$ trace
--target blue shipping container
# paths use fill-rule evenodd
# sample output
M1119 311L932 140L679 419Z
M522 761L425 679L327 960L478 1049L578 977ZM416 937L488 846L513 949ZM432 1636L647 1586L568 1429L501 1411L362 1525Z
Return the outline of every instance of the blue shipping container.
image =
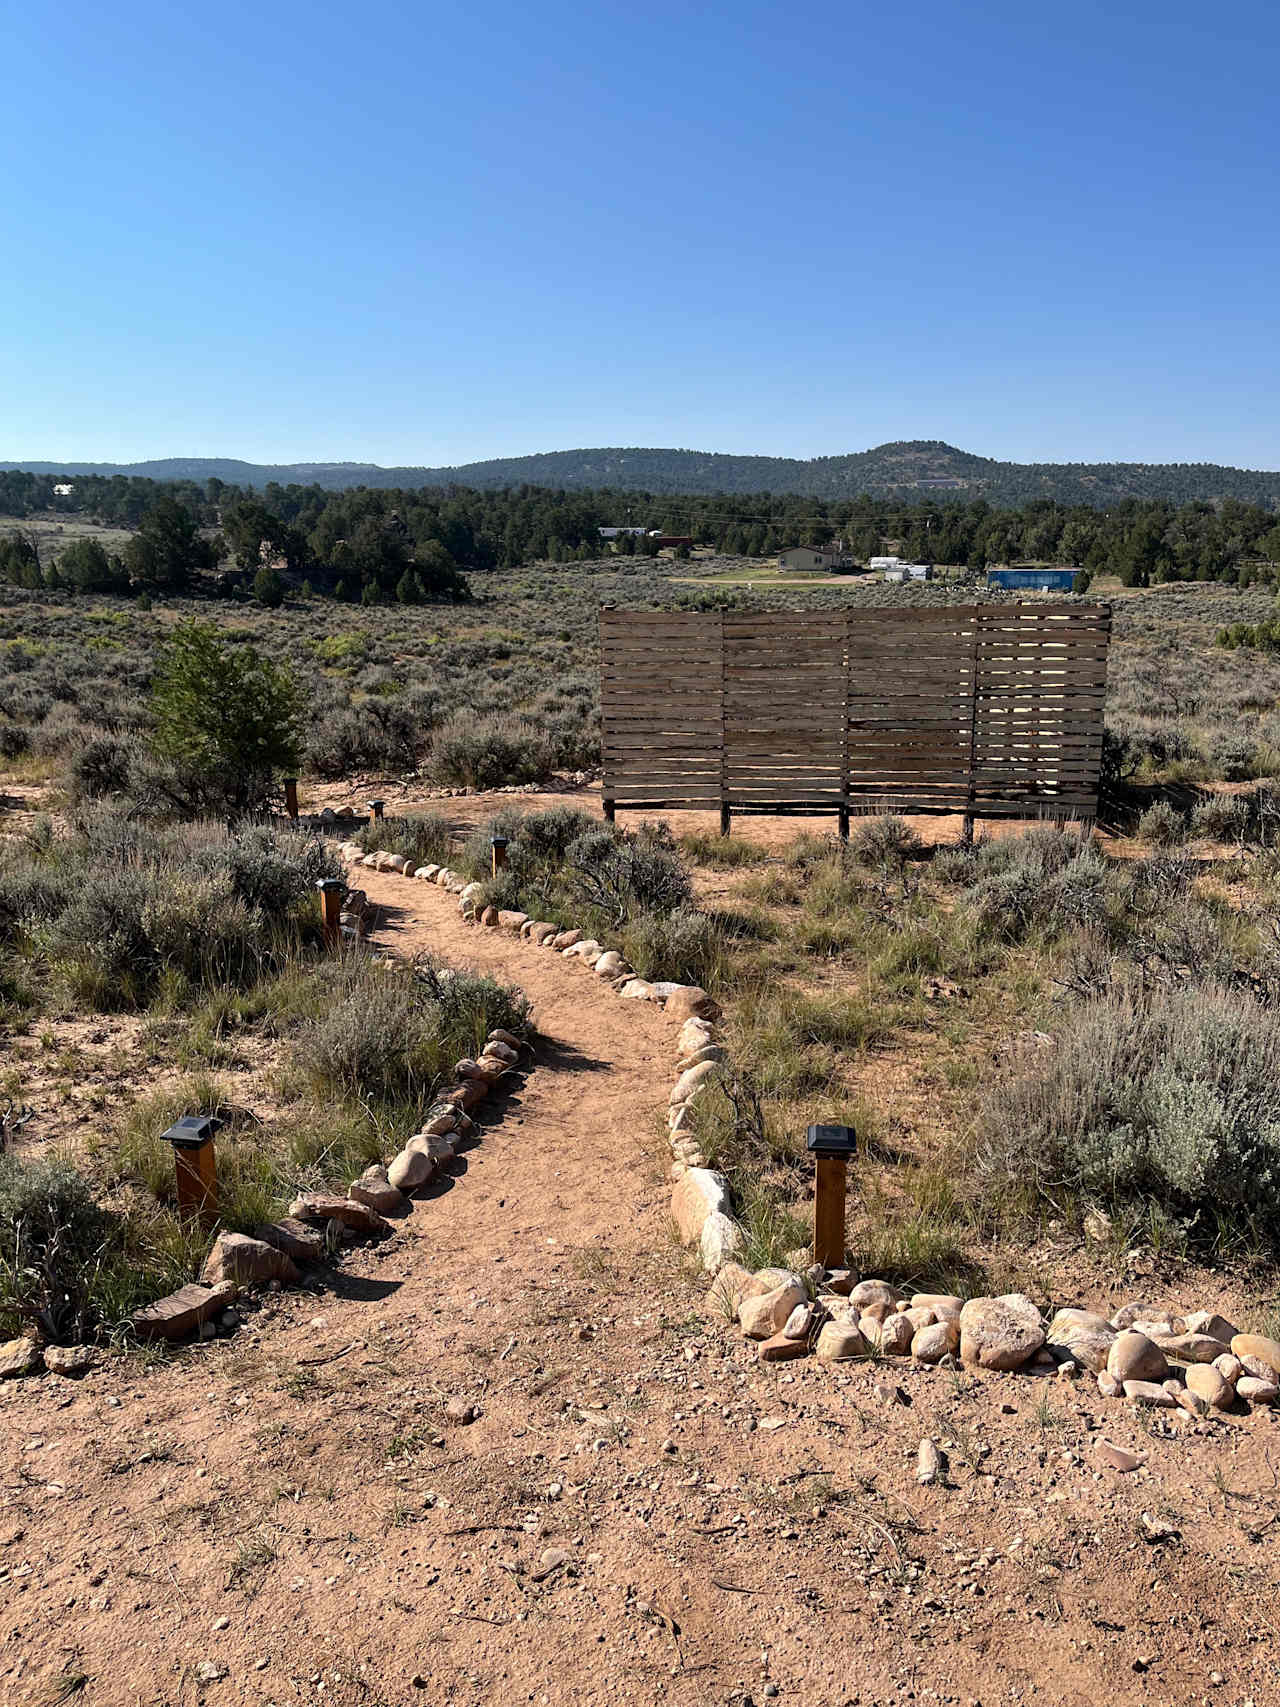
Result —
M987 574L988 584L1009 589L1027 589L1070 592L1074 584L1076 572L1073 568L1056 569L988 569Z

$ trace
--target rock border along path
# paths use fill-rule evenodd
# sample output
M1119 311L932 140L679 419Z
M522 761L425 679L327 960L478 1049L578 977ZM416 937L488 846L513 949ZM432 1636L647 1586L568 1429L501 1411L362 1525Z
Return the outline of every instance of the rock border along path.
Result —
M720 1007L701 987L640 979L622 956L574 927L532 919L525 913L478 906L485 886L434 863L415 868L406 858L381 849L366 854L357 842L346 842L337 851L348 864L435 885L458 897L459 913L466 922L511 933L590 972L622 1000L652 1003L681 1024L676 1046L676 1077L670 1091L667 1121L671 1152L671 1215L683 1244L697 1247L704 1271L714 1276L743 1245L742 1229L731 1213L729 1186L724 1176L709 1168L689 1128L694 1103L713 1085L727 1058L718 1028Z
M339 851L351 863L437 885L458 896L460 915L469 923L509 932L592 972L622 999L654 1003L681 1021L667 1120L671 1150L671 1215L683 1245L698 1248L704 1271L714 1277L709 1299L713 1309L737 1321L745 1336L758 1342L760 1362L792 1361L813 1354L827 1362L870 1357L910 1360L914 1365L1031 1372L1073 1379L1092 1372L1103 1397L1127 1399L1134 1407L1179 1411L1199 1423L1217 1408L1268 1407L1280 1401L1280 1341L1241 1332L1213 1309L1184 1318L1157 1304L1134 1302L1110 1319L1075 1307L1060 1307L1047 1326L1034 1302L1020 1294L976 1298L920 1293L905 1295L883 1279L811 1265L801 1271L768 1268L752 1274L732 1260L744 1243L723 1175L708 1168L690 1129L692 1107L724 1072L728 1058L718 1028L719 1006L699 987L641 980L619 955L575 928L489 907L476 911L484 886L439 865L414 868L403 857L347 843Z

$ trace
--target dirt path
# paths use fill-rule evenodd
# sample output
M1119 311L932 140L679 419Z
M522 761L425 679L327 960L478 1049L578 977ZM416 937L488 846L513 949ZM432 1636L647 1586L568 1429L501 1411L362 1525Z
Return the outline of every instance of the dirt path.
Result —
M771 1368L713 1321L668 1237L656 1138L670 1073L673 1026L659 1012L615 1000L588 972L516 940L465 927L443 891L367 872L367 891L390 908L380 940L400 953L430 949L521 983L546 1041L527 1085L385 1247L344 1271L328 1293L274 1298L231 1340L186 1350L170 1364L114 1363L72 1387L51 1377L0 1388L0 1703L216 1703L758 1703L776 1696L812 1707L901 1703L1276 1701L1279 1431L1269 1417L1221 1424L1204 1436L1108 1408L1107 1436L1143 1449L1150 1467L1135 1478L1099 1470L1089 1452L1099 1400L1087 1387L862 1366ZM912 1472L924 1433L949 1444L948 1484L922 1490ZM479 1408L469 1426L447 1418L450 1398ZM1146 1539L1143 1511L1170 1527L1167 1539Z

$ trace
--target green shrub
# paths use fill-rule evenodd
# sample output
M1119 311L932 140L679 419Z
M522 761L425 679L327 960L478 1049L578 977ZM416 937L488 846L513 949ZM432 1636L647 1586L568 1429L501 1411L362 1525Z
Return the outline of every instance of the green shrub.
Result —
M575 839L565 851L571 893L583 904L600 912L615 928L644 914L665 916L692 905L692 881L663 826L643 825L636 833L620 833L608 826L595 827Z
M354 838L366 853L382 850L405 857L415 868L429 864L443 865L448 863L452 844L452 831L449 822L442 814L430 812L384 820L364 826Z
M1197 803L1191 815L1190 830L1193 835L1217 841L1239 843L1247 839L1251 826L1252 816L1249 799L1241 795L1213 794Z
M86 1179L63 1161L25 1163L12 1156L0 1154L0 1338L14 1337L32 1324L52 1339L81 1338L90 1326L90 1295L94 1273L107 1258L111 1232L108 1219L98 1207Z
M1021 837L985 844L976 861L977 880L964 896L977 928L999 941L1015 944L1034 931L1055 934L1071 928L1101 924L1106 918L1107 870L1105 862L1089 844L1081 848L1075 839L1058 831L1032 831Z
M114 794L123 794L128 791L142 759L142 752L138 743L130 738L107 734L91 738L73 754L69 766L69 779L73 797L78 800L95 799Z
M470 714L457 714L435 732L432 742L430 764L432 774L439 782L483 790L506 784L540 781L550 774L552 759L542 735L533 723L509 714L480 718Z
M740 838L725 837L703 833L696 833L680 837L680 846L685 855L695 863L715 869L735 869L766 863L769 857L767 850L756 843Z
M631 919L622 932L621 947L625 957L641 977L653 980L668 980L715 989L722 981L726 951L722 932L708 916L689 907L680 907L666 915L643 913Z
M890 814L861 819L852 831L849 844L850 855L858 862L881 870L900 871L908 861L921 853L920 839L901 816Z
M1137 839L1160 846L1171 846L1183 840L1187 830L1186 820L1168 800L1160 799L1155 802L1142 813L1137 828Z
M383 968L356 961L341 968L334 997L323 1016L309 1024L295 1044L296 1058L320 1087L361 1102L389 1108L424 1105L458 1059L478 1051L494 1026L522 1034L529 1029L529 1007L523 996L491 979L427 967L418 970Z
M982 1168L991 1187L1029 1198L1072 1190L1126 1213L1142 1213L1151 1205L1185 1219L1193 1239L1235 1238L1273 1252L1280 1247L1280 1015L1235 988L1188 985L1146 994L1115 990L1078 1006L1060 1027L1057 1047L1026 1070L991 1086L984 1100Z

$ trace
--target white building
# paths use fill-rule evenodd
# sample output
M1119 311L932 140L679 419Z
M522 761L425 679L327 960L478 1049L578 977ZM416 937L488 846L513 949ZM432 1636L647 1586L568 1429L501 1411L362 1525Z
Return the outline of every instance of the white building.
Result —
M62 497L69 496L74 492L74 484L70 483L60 483L54 485L53 490L54 495Z

